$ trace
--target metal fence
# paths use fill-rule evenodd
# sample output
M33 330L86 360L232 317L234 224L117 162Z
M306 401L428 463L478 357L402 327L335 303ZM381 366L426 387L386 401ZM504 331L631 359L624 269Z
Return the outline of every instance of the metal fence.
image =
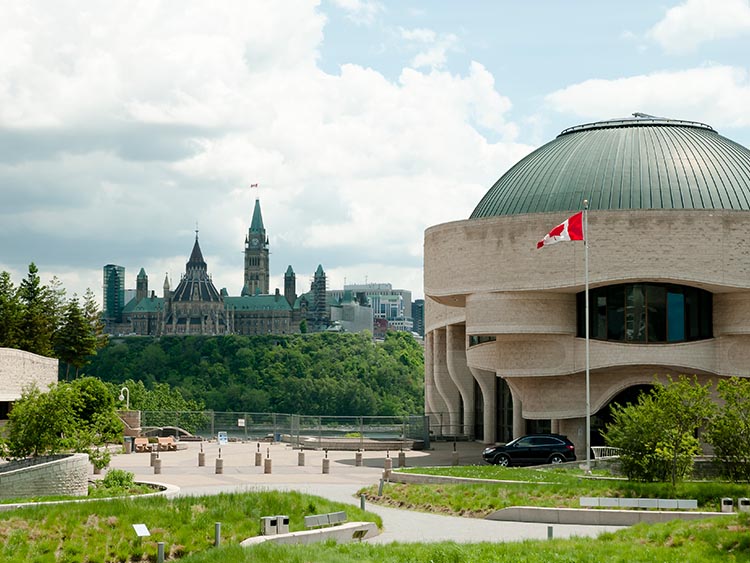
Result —
M141 411L141 427L145 432L149 429L181 429L193 435L208 439L215 437L221 432L225 432L229 440L251 441L268 439L292 443L296 447L319 447L336 440L343 440L366 449L367 443L386 442L402 442L409 447L418 442L421 447L429 448L430 424L428 417L421 415L395 416L321 416L268 413L199 411Z

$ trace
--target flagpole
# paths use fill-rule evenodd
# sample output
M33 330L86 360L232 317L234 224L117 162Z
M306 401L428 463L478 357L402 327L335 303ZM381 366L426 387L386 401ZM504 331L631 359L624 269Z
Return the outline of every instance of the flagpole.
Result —
M589 259L588 252L589 248L587 216L588 206L588 200L583 200L583 217L584 227L583 232L585 255L585 376L586 398L586 471L591 471L590 458L590 420L591 416L590 401L590 338L589 297Z

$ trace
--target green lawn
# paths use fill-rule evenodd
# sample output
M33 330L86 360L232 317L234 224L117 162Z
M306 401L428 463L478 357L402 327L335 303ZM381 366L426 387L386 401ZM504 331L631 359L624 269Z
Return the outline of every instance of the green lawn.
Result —
M395 544L381 545L359 544L323 544L303 546L276 546L269 544L246 549L233 546L206 552L184 559L184 563L344 563L355 561L359 563L501 563L543 563L566 562L594 563L609 562L638 563L725 563L750 561L750 517L744 515L689 522L676 521L664 524L650 525L641 524L615 533L605 533L597 539L579 538L564 540L463 544L448 542L429 544Z
M132 562L145 560L156 561L156 542L164 541L170 557L180 557L212 548L215 522L222 522L222 538L228 545L258 534L260 516L285 514L290 516L290 531L304 529L304 515L346 510L349 520L382 522L377 516L354 507L299 493L263 492L168 499L158 497L50 505L26 508L0 513L0 562L5 563L37 563ZM132 527L135 523L145 523L152 535L142 540L137 538Z
M465 516L483 517L494 511L512 506L560 507L578 508L580 496L697 499L699 510L720 511L720 499L724 497L736 498L750 496L750 485L724 482L687 482L678 484L675 488L665 483L646 483L615 479L591 479L578 470L555 469L545 470L488 466L454 467L409 469L405 472L487 479L486 483L424 485L388 483L383 488L383 496L378 496L378 486L372 486L362 490L370 502L411 509ZM493 482L492 479L513 482Z

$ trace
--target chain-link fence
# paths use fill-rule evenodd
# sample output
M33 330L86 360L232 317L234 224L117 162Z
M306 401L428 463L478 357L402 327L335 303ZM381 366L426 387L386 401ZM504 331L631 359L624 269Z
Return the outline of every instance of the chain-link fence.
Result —
M400 446L407 448L429 448L430 434L430 421L425 415L391 416L320 416L265 413L199 411L142 411L141 416L141 428L144 433L152 432L183 434L209 439L217 436L219 432L224 432L229 440L253 441L262 440L285 441L297 447L324 448L346 447L365 449L372 449L379 445L393 449Z

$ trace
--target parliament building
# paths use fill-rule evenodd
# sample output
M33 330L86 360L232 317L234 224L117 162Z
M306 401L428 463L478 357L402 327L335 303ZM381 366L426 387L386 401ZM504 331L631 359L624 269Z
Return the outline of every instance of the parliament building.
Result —
M291 265L285 270L283 295L277 288L273 294L269 293L269 242L263 222L259 200L256 199L252 219L244 243L244 285L240 296L229 296L226 290L216 290L201 251L197 233L184 273L176 287L172 290L168 277L164 279L161 297L149 289L148 276L142 267L137 277L135 297L126 302L124 287L124 267L109 264L104 267L104 319L106 330L111 334L160 336L165 335L285 334L298 333L306 326L310 332L323 330L329 325L326 307L326 276L322 266L318 265L309 293L296 295L296 277Z

